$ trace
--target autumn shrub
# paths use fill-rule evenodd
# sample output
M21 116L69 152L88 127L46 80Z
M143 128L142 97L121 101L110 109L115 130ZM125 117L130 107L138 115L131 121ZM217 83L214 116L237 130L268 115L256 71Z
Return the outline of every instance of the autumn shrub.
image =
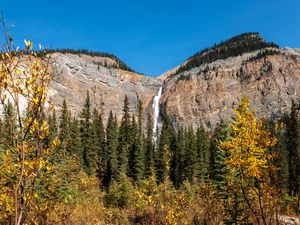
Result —
M67 192L63 194L63 198L60 199L60 201L56 200L52 210L47 214L47 224L87 224L98 224L104 221L104 193L99 190L99 182L97 178L87 176L84 172L80 171L80 172L72 176L77 179L72 181L68 185L73 188L72 192Z
M185 181L182 186L181 189L184 193L187 200L187 206L191 212L189 216L193 219L192 223L197 224L205 224L209 225L222 224L224 216L224 209L222 200L216 188L210 183L196 182L191 184L190 182Z
M108 192L105 199L106 199L106 205L110 207L122 207L120 208L127 206L131 199L133 192L133 185L131 181L126 175L125 173L120 173L120 178L118 182L117 181L113 181L109 188Z
M133 218L131 218L132 222L142 224L187 224L188 217L186 215L186 211L184 208L187 202L186 202L184 194L176 190L172 185L169 180L165 180L162 184L156 185L155 179L151 176L149 179L144 181L142 187L135 189L134 210L135 214Z

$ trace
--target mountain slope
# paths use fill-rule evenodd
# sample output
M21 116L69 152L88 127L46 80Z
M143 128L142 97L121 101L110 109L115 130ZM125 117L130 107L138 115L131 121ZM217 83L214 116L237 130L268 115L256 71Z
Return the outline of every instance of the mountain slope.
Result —
M300 56L296 51L288 49L276 49L271 50L258 50L246 53L235 57L231 57L214 61L210 63L202 64L180 73L168 77L165 81L161 103L172 120L174 124L199 126L202 125L207 128L212 128L222 119L229 118L232 114L232 109L240 100L243 95L251 98L252 106L257 109L258 116L275 117L279 116L285 112L289 111L292 100L300 100Z

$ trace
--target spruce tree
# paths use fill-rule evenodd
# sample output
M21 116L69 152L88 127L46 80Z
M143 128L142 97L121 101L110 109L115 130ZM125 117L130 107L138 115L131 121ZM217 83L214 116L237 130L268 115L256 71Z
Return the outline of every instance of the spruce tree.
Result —
M56 135L57 137L58 132L58 130L57 119L56 112L53 108L51 119L51 123L49 123L50 131L51 132L53 133L51 135L53 139Z
M196 177L198 168L197 161L198 163L197 148L196 141L193 129L194 128L190 127L185 132L186 143L185 148L185 170L184 175L185 173L185 178L189 180L191 183Z
M282 188L287 193L288 193L289 183L289 156L287 148L286 134L285 131L286 123L288 123L289 115L285 114L279 121L276 121L271 119L266 122L266 126L268 130L272 133L272 135L276 137L278 143L269 150L278 156L274 159L273 163L276 165L277 169L277 173L274 173L270 174L271 179L273 179L274 183L277 188Z
M166 112L164 112L163 115L163 119L162 123L163 123L160 136L159 135L159 140L156 153L155 156L155 163L157 175L158 182L162 182L165 178L164 176L165 172L166 159L164 150L167 149L171 155L173 155L176 144L175 134L172 127L171 126L170 120Z
M59 134L60 144L60 148L64 153L65 154L68 148L69 141L70 137L69 118L69 114L67 105L65 100L64 99L61 113L59 127Z
M96 135L95 143L97 146L97 171L99 179L103 180L105 168L107 165L107 160L108 156L107 155L106 146L105 131L102 118L102 114L98 113L98 112L95 108L94 113L94 118L93 123L95 127Z
M297 104L293 101L292 104L291 111L288 123L287 124L287 129L286 133L287 137L287 145L289 157L289 185L290 195L299 194L300 182L300 126L299 105Z
M122 171L126 173L127 175L128 169L128 158L130 146L132 141L132 137L130 120L129 107L129 103L127 95L125 95L123 109L123 115L121 123L119 130L118 139L118 170L119 174Z
M140 136L142 136L142 132L143 118L143 105L140 99L139 98L138 96L137 110L138 120L138 132Z
M103 182L105 187L108 187L112 180L116 180L117 176L117 149L118 133L118 129L117 124L114 118L112 111L110 111L106 129L106 142L107 160L107 164L105 165L104 172L105 170L104 178Z
M181 126L178 130L176 138L176 146L174 152L174 153L171 164L172 169L171 170L171 178L173 181L175 186L178 187L180 186L185 179L185 159L189 156L185 156L186 152L184 151L186 150L185 143L186 143L185 132L183 128Z
M48 120L49 130L49 134L46 141L46 144L49 146L52 141L57 137L58 133L57 121L55 109L54 111L53 109L52 114L49 115Z
M202 125L201 127L197 129L196 136L196 142L198 159L199 177L200 181L204 181L208 178L209 172L210 159L209 142L209 138L207 133L203 127Z
M69 152L73 154L75 153L76 154L80 157L81 161L81 163L83 163L82 154L82 150L80 129L80 125L78 120L75 117L71 120L70 125L70 139L69 148Z
M131 127L132 139L132 144L130 145L129 160L129 176L130 176L138 183L143 177L144 168L143 161L143 153L142 148L141 137L138 131L138 126L135 119L135 117L133 114L132 119Z
M97 150L94 142L95 130L91 123L91 106L89 94L87 91L87 95L83 109L82 109L80 117L81 117L80 124L82 150L83 166L85 171L90 175L95 174L97 165Z
M153 132L153 121L152 121L150 113L148 113L147 116L146 130L145 147L145 151L144 158L145 158L144 162L145 174L146 176L150 176L151 174L151 170L154 169L154 151L153 136L152 138Z
M214 131L214 133L211 140L211 145L210 150L212 154L211 157L211 176L218 190L220 195L224 198L224 192L226 183L227 169L226 165L225 164L225 160L227 160L228 154L223 149L219 147L219 143L222 141L228 141L230 138L230 131L227 123L223 121L221 121L217 126Z

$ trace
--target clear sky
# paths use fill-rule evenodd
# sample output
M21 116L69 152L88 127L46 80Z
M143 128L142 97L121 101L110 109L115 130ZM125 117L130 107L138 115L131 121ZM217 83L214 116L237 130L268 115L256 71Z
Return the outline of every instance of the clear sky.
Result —
M196 52L215 43L243 32L259 32L268 41L274 41L282 47L300 47L300 0L176 0L87 0L83 1L75 0L30 0L26 1L20 0L0 0L0 9L8 21L14 24L13 35L19 45L24 38L33 40L35 44L41 43L45 46L55 48L66 48L85 49L97 51L103 51L114 54L134 69L148 75L158 75L176 66Z

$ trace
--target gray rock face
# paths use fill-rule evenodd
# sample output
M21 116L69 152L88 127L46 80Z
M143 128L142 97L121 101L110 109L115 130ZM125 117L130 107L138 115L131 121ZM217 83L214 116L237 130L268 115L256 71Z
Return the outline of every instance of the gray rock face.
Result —
M108 68L99 66L94 62L99 62L102 60L112 60L112 59L82 55L81 56L70 54L55 53L51 55L51 62L54 78L50 88L49 95L50 102L57 108L59 109L64 99L65 99L73 115L78 115L83 106L88 91L93 107L94 107L103 112L104 120L106 120L111 109L120 119L122 115L123 101L126 94L129 99L131 113L136 110L137 94L142 101L146 109L151 102L153 97L160 88L162 81L154 77L150 77L126 71L113 68Z
M137 94L142 101L147 112L152 112L152 99L157 93L161 85L163 85L163 92L160 102L161 108L165 108L174 125L197 126L202 125L206 128L211 129L222 119L230 119L233 113L233 109L244 95L251 99L251 106L257 110L257 116L275 117L289 111L293 99L300 100L300 52L296 49L285 48L280 50L281 54L271 55L263 57L254 61L248 61L249 58L258 54L258 52L247 53L241 56L216 61L173 76L175 70L171 70L159 77L150 77L122 70L99 66L95 62L107 61L113 63L112 59L82 55L54 53L51 57L51 63L54 76L54 80L51 84L50 92L50 101L59 109L63 100L66 100L73 115L78 115L84 103L88 91L94 107L103 112L105 121L111 109L121 119L124 96L128 96L132 112L136 111Z
M223 60L219 60L193 69L174 76L169 76L166 78L161 102L174 124L199 126L202 125L209 129L214 127L222 119L227 119L231 117L233 113L233 107L238 104L242 96L246 96L250 98L252 107L256 109L258 116L268 117L272 116L275 117L290 110L292 99L300 99L300 56L296 50L286 49L281 49L281 54L266 56L262 58L251 62L246 60L251 56L257 54L257 52L250 53L240 56Z

